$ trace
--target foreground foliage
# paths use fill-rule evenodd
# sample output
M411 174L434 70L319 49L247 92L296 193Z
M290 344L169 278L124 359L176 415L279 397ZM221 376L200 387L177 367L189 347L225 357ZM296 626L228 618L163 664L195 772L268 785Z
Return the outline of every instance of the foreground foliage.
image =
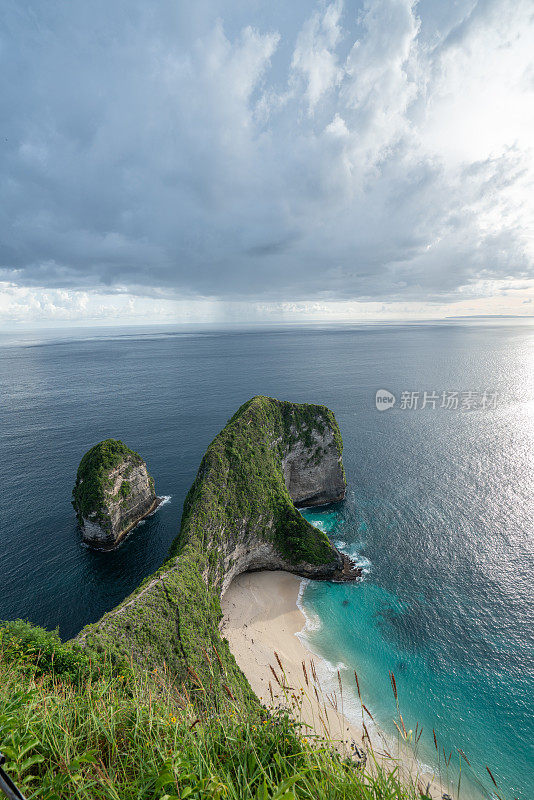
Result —
M164 800L214 798L269 800L304 798L311 800L347 798L358 800L416 800L415 789L401 786L395 772L387 774L379 769L367 772L350 759L343 758L328 741L307 740L285 711L268 712L254 704L230 702L217 712L206 694L192 699L186 688L175 686L166 670L143 673L126 665L112 666L104 659L95 661L68 645L61 644L57 637L19 622L0 629L0 744L7 758L6 769L28 798L59 799L76 797L82 800Z

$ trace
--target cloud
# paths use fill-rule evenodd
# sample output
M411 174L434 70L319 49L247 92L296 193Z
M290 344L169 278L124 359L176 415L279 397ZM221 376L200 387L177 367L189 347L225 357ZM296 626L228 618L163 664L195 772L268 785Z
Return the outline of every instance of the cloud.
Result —
M335 49L341 39L340 19L342 10L341 0L337 0L322 10L317 10L305 23L297 39L291 66L294 73L301 74L306 82L304 91L311 114L319 101L324 95L341 81L343 74L338 62L338 55Z
M275 2L263 10L206 0L186 11L169 0L147 5L139 0L69 4L29 2L8 2L0 35L1 85L4 111L0 143L0 279L22 291L35 292L56 292L42 302L43 315L70 303L74 311L84 295L145 297L147 313L157 313L149 297L206 298L212 302L304 303L305 308L326 302L430 303L460 301L466 285L486 291L490 281L533 276L534 251L531 235L533 166L531 144L534 73L530 46L534 25L530 4L524 0L460 3L444 11L438 2L418 6L411 0L367 0L362 6L349 2L283 4Z

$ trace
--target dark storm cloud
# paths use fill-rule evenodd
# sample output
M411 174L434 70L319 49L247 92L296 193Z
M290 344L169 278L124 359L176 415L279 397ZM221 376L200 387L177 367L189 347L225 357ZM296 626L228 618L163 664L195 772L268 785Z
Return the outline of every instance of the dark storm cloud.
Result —
M314 11L307 2L265 4L204 2L184 5L168 2L67 2L5 3L0 44L2 102L0 212L0 278L24 286L126 290L148 294L157 286L192 295L280 300L289 296L376 299L453 297L458 287L475 280L529 274L532 265L524 245L524 226L506 192L525 180L524 154L519 143L481 158L447 160L426 129L426 107L444 97L442 51L464 46L472 31L483 37L485 21L507 14L507 3L459 3L454 16L429 3L418 8L409 0L375 0L361 8L350 2L319 3ZM484 220L502 205L505 212L493 228Z

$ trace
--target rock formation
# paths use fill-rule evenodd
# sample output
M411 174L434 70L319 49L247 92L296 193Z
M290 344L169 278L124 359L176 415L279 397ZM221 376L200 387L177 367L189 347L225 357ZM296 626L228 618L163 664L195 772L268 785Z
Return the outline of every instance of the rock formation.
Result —
M153 479L148 473L146 464L138 454L128 448L120 441L109 439L96 445L87 452L81 460L73 493L73 503L85 542L103 549L113 548L137 523L156 508L159 499L155 495Z
M118 657L134 658L147 667L158 669L163 663L180 680L189 681L192 674L205 678L218 691L213 671L220 671L219 680L231 684L234 690L245 682L217 628L221 617L220 598L235 576L247 570L282 569L313 579L356 580L361 572L332 545L325 533L308 523L294 506L339 501L345 494L345 478L342 461L342 440L333 414L324 406L296 404L258 396L243 405L209 446L184 504L180 531L167 562L134 593L95 625L82 630L79 640L89 648L115 648ZM208 661L211 672L206 674Z
M342 463L338 429L330 424L322 424L317 418L317 427L311 427L305 436L295 427L291 427L289 444L282 459L282 466L285 483L291 498L296 507L306 507L323 505L342 500L345 496L346 482Z
M295 505L315 505L338 501L344 497L346 484L342 461L342 443L335 417L326 407L277 401L271 398L257 397L243 406L209 447L184 506L181 537L192 540L201 532L203 537L210 535L209 550L216 549L219 557L209 577L217 583L221 595L240 572L263 569L281 569L311 578L327 578L335 576L343 567L342 557L323 532L310 525L296 509Z

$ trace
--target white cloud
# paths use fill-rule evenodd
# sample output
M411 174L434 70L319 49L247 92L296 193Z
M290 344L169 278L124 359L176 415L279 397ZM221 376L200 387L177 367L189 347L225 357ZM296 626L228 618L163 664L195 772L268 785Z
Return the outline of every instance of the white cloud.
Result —
M336 113L333 120L327 126L325 130L326 132L331 134L336 137L346 137L349 135L349 131L345 122L343 118L337 113Z
M330 90L339 83L342 77L342 71L339 65L336 47L340 41L342 34L340 24L342 9L342 0L337 0L327 6L325 10L318 10L305 22L297 40L293 55L291 67L297 73L303 76L305 83L305 94L310 114L324 94Z
M58 14L53 3L21 5L7 2L6 27L0 34L0 54L5 136L0 153L0 278L6 281L0 307L4 319L116 316L187 315L184 297L205 315L260 313L265 304L279 313L308 314L314 303L343 315L352 302L364 314L382 309L436 309L464 301L467 286L485 303L494 281L531 278L534 264L532 130L534 126L534 70L530 48L534 26L528 0L458 3L436 12L432 2L417 5L411 0L366 0L361 8L354 2L293 3L281 15L279 7L230 9L216 0L205 0L197 12L164 0L152 11L136 0L122 6L98 2L89 17L81 0L74 0Z
M529 78L533 68L533 9L530 0L514 0L477 4L472 15L454 31L431 56L435 73L425 110L425 118L421 128L423 140L449 162L470 162L492 157L517 144L527 145L534 129L534 86Z
M366 146L377 158L385 146L393 144L400 137L409 132L410 127L406 113L410 105L415 99L420 88L418 84L418 43L419 21L417 17L415 0L376 0L372 2L366 2L361 17L363 36L355 42L347 58L345 68L347 76L341 95L343 102L356 112L359 129ZM357 150L361 156L362 150L361 145Z

